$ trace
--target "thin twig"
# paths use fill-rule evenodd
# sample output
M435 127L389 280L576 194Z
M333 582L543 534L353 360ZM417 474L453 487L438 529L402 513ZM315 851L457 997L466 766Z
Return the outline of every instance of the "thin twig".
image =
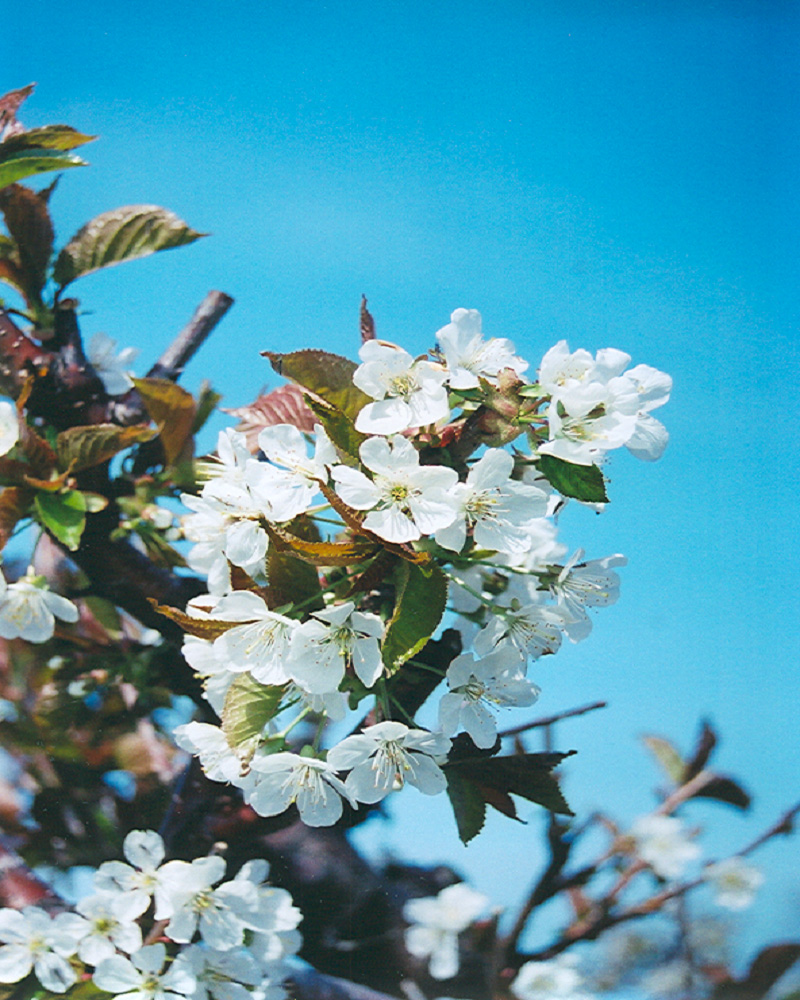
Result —
M189 322L164 352L148 373L148 377L176 380L189 361L200 348L212 331L234 302L233 298L222 292L210 291L197 309Z
M548 726L564 719L579 716L595 710L607 707L607 701L598 701L547 717L539 719L500 731L498 735L502 738L518 735L533 729Z

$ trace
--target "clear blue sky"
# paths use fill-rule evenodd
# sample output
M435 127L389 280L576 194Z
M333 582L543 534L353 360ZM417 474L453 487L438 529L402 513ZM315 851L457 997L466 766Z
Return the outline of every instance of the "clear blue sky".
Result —
M692 814L716 831L709 851L735 850L798 796L798 409L798 53L800 8L789 2L507 2L243 0L121 4L43 1L16 9L4 41L2 90L39 82L23 116L28 125L62 121L102 137L85 151L92 168L66 174L53 206L62 240L100 210L137 202L164 204L213 237L192 247L90 277L75 288L89 310L83 326L143 347L143 371L212 287L230 292L238 303L186 377L190 388L209 375L229 406L248 402L272 376L257 351L315 346L356 354L359 294L367 293L380 335L421 352L457 306L481 309L487 334L512 337L532 365L560 337L591 350L612 345L675 376L675 396L663 414L673 439L663 460L652 467L618 452L610 467L612 504L601 517L570 509L563 520L564 540L596 557L620 550L629 556L620 604L597 617L591 639L534 667L546 714L603 697L609 709L562 726L557 743L581 752L570 764L565 788L578 811L598 806L628 821L644 808L657 775L636 744L640 732L663 732L687 747L701 715L709 715L724 735L718 765L740 776L757 797L751 818L703 807ZM374 824L362 834L372 849L414 841L414 858L450 861L503 904L520 892L519 871L535 853L535 830L499 820L467 850L459 846L445 807L409 792L395 810L398 827ZM765 850L767 888L749 920L748 945L800 929L799 840Z

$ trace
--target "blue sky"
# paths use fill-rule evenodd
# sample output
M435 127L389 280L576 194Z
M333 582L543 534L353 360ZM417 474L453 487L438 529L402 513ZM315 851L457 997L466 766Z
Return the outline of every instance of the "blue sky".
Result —
M566 789L576 809L601 807L628 822L646 807L658 774L637 746L641 732L661 732L687 747L703 714L711 717L723 734L718 766L740 776L757 797L751 818L704 806L692 814L711 831L709 853L735 850L797 798L797 591L798 251L798 7L793 3L695 2L369 2L108 3L43 1L14 12L14 41L6 39L2 91L38 81L23 117L28 126L60 120L101 137L85 150L92 167L65 174L52 206L62 241L96 212L129 203L161 203L213 236L191 247L89 277L74 289L88 311L83 326L141 346L143 371L212 287L232 293L237 304L186 375L190 389L209 376L231 407L248 401L274 379L257 351L314 346L356 355L358 299L366 292L381 336L422 352L456 306L481 309L487 334L510 337L534 366L558 338L592 350L611 345L674 375L676 391L663 416L673 440L663 460L650 466L618 452L609 465L611 504L602 517L569 508L561 525L566 542L597 557L620 550L629 556L620 604L597 617L591 639L535 666L545 714L603 697L610 708L562 726L557 743L580 751L567 770ZM394 809L397 825L373 824L362 835L371 850L398 849L413 835L415 859L450 861L504 905L519 892L519 864L536 850L536 830L496 820L469 849L458 846L446 809L411 793ZM747 945L800 927L797 839L764 850L768 886L748 921Z

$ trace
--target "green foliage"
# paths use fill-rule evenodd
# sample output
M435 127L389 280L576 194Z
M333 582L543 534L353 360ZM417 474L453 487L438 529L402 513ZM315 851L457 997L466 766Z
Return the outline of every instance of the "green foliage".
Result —
M594 465L587 466L571 463L550 455L540 455L536 463L539 470L556 490L564 496L588 503L608 503L604 477L600 469Z
M467 736L459 736L454 740L450 758L443 768L447 781L447 788L461 840L466 843L479 833L485 821L486 806L490 805L510 818L517 819L517 811L511 795L517 795L556 813L573 815L552 772L571 753L534 753L495 757L492 751L478 751Z
M396 593L394 611L386 627L382 650L383 660L390 672L395 671L424 647L438 626L444 613L447 597L447 580L441 570L433 564L424 568L403 560L397 566L395 573Z
M60 252L54 265L53 278L62 289L77 278L124 261L145 257L156 252L188 244L205 235L192 229L171 211L152 205L125 206L103 213L86 223L70 240Z
M222 711L222 729L231 747L235 749L260 736L268 723L277 713L287 686L267 686L259 683L248 673L241 673L236 676L227 693Z
M23 179L43 173L57 170L59 171L72 167L83 166L87 163L75 154L54 149L40 148L25 149L9 153L5 152L0 143L0 190Z
M85 527L86 515L86 499L79 490L66 490L62 492L38 492L35 499L35 507L42 524L61 542L71 551L77 550Z
M128 427L122 427L112 424L95 424L97 425L72 427L60 433L55 441L59 464L61 468L76 472L101 464L131 445L150 440L155 436L155 431L147 425L136 425Z

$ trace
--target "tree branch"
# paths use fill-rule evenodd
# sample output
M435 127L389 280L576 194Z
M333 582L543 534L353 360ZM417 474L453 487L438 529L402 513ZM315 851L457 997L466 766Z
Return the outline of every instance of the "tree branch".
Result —
M186 365L202 345L218 323L234 303L234 299L223 292L210 291L197 308L189 322L164 352L148 373L148 377L169 379L175 381L179 377Z

